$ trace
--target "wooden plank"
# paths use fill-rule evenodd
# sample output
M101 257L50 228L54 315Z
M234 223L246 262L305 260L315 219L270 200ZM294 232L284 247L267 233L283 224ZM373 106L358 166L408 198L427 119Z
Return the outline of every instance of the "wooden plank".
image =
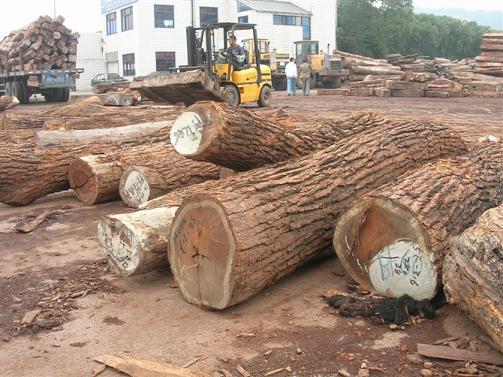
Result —
M503 355L496 353L492 354L476 352L444 346L435 345L418 343L417 346L417 350L418 354L423 356L450 360L478 362L482 363L498 365L503 365Z

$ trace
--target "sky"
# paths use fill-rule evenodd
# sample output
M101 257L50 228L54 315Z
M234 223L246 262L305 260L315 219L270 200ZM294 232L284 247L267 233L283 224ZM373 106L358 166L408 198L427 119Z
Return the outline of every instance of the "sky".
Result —
M53 7L56 2L56 13L63 15L66 19L65 25L73 30L81 32L94 32L102 29L102 17L100 13L100 0L1 0L0 25L0 37L7 35L10 31L20 28L35 20L38 16L47 14L53 16L54 12ZM414 0L415 6L425 8L463 8L473 10L503 10L503 0ZM319 0L321 4L324 0Z

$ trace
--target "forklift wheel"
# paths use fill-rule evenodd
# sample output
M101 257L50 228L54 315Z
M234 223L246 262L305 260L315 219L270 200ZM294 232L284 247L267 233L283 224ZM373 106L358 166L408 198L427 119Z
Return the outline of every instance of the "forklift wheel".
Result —
M260 95L258 102L258 105L261 107L267 107L270 105L271 95L271 89L269 86L265 85L266 86L263 86L261 90Z
M227 103L231 104L233 106L239 106L240 102L240 94L238 89L232 85L226 85L223 90L223 97Z

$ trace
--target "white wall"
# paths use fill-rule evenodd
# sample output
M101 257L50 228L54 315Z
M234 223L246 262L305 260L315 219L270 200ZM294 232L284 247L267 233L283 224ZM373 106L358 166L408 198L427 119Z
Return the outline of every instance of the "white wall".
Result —
M103 37L100 31L96 33L83 33L80 38L77 53L77 63L76 61L77 68L83 68L84 72L80 74L80 78L76 80L76 87L77 91L87 91L91 90L91 81L94 76L100 73L105 73L105 62L103 52Z

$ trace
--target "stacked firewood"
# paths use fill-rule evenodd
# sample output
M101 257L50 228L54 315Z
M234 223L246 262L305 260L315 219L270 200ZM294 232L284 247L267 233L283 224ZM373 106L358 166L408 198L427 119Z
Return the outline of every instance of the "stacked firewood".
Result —
M48 16L41 16L35 21L20 30L13 31L0 42L0 71L19 71L23 70L27 71L39 69L74 69L76 66L77 46L80 35L63 25L65 19L61 15L53 19Z
M476 57L476 61L475 72L477 73L495 76L503 76L503 32L497 32L493 33L488 33L484 34L481 44L481 55Z

